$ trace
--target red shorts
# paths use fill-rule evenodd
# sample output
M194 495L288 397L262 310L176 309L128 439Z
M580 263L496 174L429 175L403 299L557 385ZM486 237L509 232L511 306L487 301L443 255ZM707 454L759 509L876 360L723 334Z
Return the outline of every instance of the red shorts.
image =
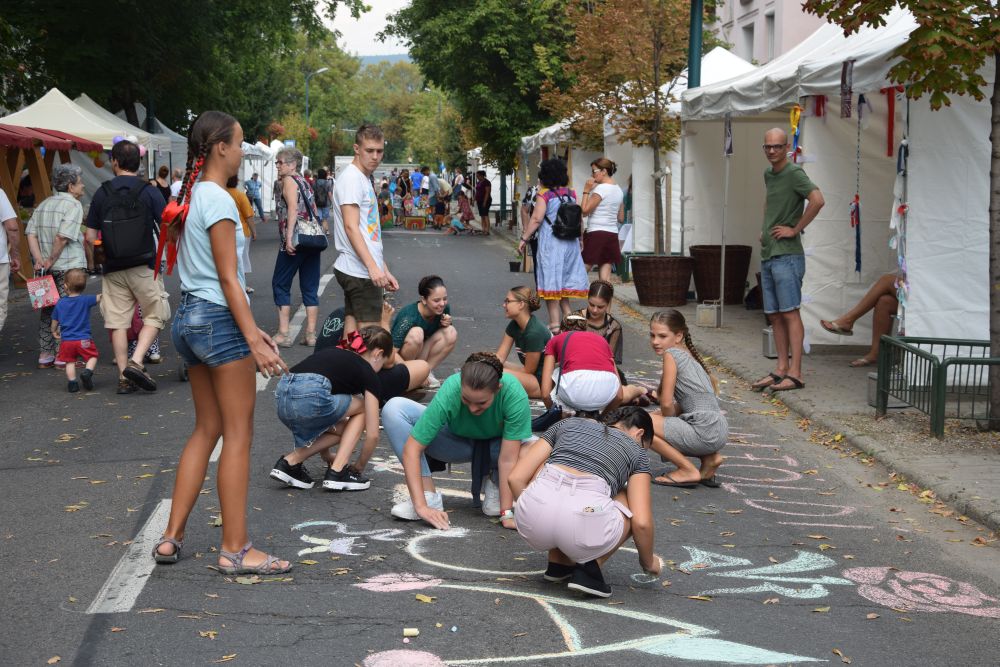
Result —
M57 360L66 363L75 363L78 357L82 358L85 362L98 357L98 351L92 339L83 340L61 341L58 351Z

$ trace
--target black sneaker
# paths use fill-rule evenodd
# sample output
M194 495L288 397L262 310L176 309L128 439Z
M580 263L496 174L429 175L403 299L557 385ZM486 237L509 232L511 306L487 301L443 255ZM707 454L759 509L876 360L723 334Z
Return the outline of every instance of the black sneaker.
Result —
M612 594L612 588L605 582L599 566L595 559L577 565L572 574L568 588L580 591L591 596L603 598L609 598Z
M371 483L370 479L352 471L347 465L342 470L338 472L329 467L324 475L323 488L327 490L340 490L357 491L369 489Z
M69 393L75 393L79 391L79 385L78 381L74 380L69 380L67 384L67 388Z
M304 489L311 489L314 485L314 481L304 468L302 464L290 465L284 457L280 457L269 475L272 478L295 488Z
M135 392L139 389L131 381L126 378L120 378L118 384L118 388L116 393L120 395L126 394L130 394Z
M542 577L547 581L552 582L562 582L571 577L574 571L575 567L570 565L566 565L550 561Z
M148 374L143 366L130 359L122 374L127 379L139 387L147 391L157 391L157 386L155 380Z
M94 386L93 381L93 371L89 369L85 369L81 372L80 377L83 387L89 391L93 390Z

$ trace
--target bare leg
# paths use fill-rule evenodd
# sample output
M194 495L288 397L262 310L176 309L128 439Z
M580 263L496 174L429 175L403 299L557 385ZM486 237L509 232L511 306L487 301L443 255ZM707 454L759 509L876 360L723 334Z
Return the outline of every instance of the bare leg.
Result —
M576 562L571 559L560 550L557 548L553 548L548 551L548 561L568 566L576 565Z
M664 437L663 424L663 417L653 414L654 436L650 449L677 467L677 471L670 474L674 482L681 483L690 483L697 482L700 478L700 472L689 459L666 441ZM656 478L662 481L671 481L661 478Z
M529 398L536 399L542 399L540 385L537 378L533 375L526 372L521 369L512 368L505 365L505 372L515 376L527 393Z
M330 467L334 470L339 472L347 465L360 437L365 425L365 416L363 411L348 419L347 423L343 430L343 434L340 440L340 445ZM373 437L377 440L378 434L376 433Z
M120 379L124 370L127 365L128 355L128 350L127 329L113 329L111 333L112 346L115 362L118 367Z
M623 515L624 528L621 540L610 552L596 559L599 566L603 566L606 561L631 537L631 522L630 518ZM628 508L627 496L625 491L621 491L613 498L627 508Z
M896 278L895 274L886 274L879 278L869 289L855 307L834 321L848 329L852 328L854 323L869 311L875 308L880 298L884 296L890 296L895 298L896 290L894 283Z
M424 347L424 330L418 326L414 326L406 334L403 344L398 351L398 356L405 360L409 360L422 358L421 353Z
M132 355L131 359L142 366L145 355L161 330L156 327L144 324L137 337L137 343Z
M423 345L419 358L426 360L431 369L435 369L454 349L457 342L457 332L453 326L449 326L438 330Z
M548 312L549 320L549 329L555 331L560 327L562 316L562 312L560 303L562 299L546 299L545 304Z
M406 392L410 392L422 386L426 380L430 372L430 366L425 360L407 360L402 362L409 371L409 383Z
M863 358L868 361L873 363L877 361L880 344L880 339L882 335L887 335L891 333L893 315L897 312L898 306L898 301L895 296L884 295L879 298L874 310L872 331L871 346L869 352Z
M343 336L346 337L350 333L359 329L358 323L356 319L353 315L345 315L344 322L344 327Z
M701 479L708 479L715 475L716 471L721 465L725 459L719 452L715 452L706 456L699 457L701 462L700 467L700 471Z
M315 334L317 325L319 306L306 306L306 332L308 333Z
M568 298L561 298L559 302L561 310L561 314L563 317L567 315L571 314L570 302Z
M287 333L289 329L290 313L290 306L279 306L278 309L279 322L278 333Z
M600 280L610 281L611 277L612 269L612 264L607 263L599 265L598 275Z
M804 328L802 323L800 310L796 310L781 314L788 334L788 349L790 358L790 362L787 374L798 379L802 379L802 364L804 333Z
M777 358L777 362L775 374L782 377L787 374L789 366L788 351L789 353L789 334L786 322L782 313L773 313L768 315L772 327Z

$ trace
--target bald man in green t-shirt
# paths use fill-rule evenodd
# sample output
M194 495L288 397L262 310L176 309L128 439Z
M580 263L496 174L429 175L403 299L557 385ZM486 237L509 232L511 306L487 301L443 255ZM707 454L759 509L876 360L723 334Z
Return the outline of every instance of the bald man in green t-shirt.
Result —
M753 389L760 390L769 387L773 391L783 391L803 388L801 363L803 351L804 330L800 314L802 283L805 271L805 260L800 234L812 221L825 203L821 192L800 166L788 160L789 147L787 134L778 127L765 132L763 149L770 166L763 174L767 193L761 238L761 283L765 313L772 326L777 357L776 370L753 384Z

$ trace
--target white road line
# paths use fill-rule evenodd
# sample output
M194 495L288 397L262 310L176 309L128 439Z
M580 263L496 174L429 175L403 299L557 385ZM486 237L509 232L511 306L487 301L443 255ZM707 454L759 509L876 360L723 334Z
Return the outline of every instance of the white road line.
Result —
M166 527L171 505L171 499L163 499L158 504L86 611L87 614L102 614L127 612L131 610L155 566L155 562L150 554Z

